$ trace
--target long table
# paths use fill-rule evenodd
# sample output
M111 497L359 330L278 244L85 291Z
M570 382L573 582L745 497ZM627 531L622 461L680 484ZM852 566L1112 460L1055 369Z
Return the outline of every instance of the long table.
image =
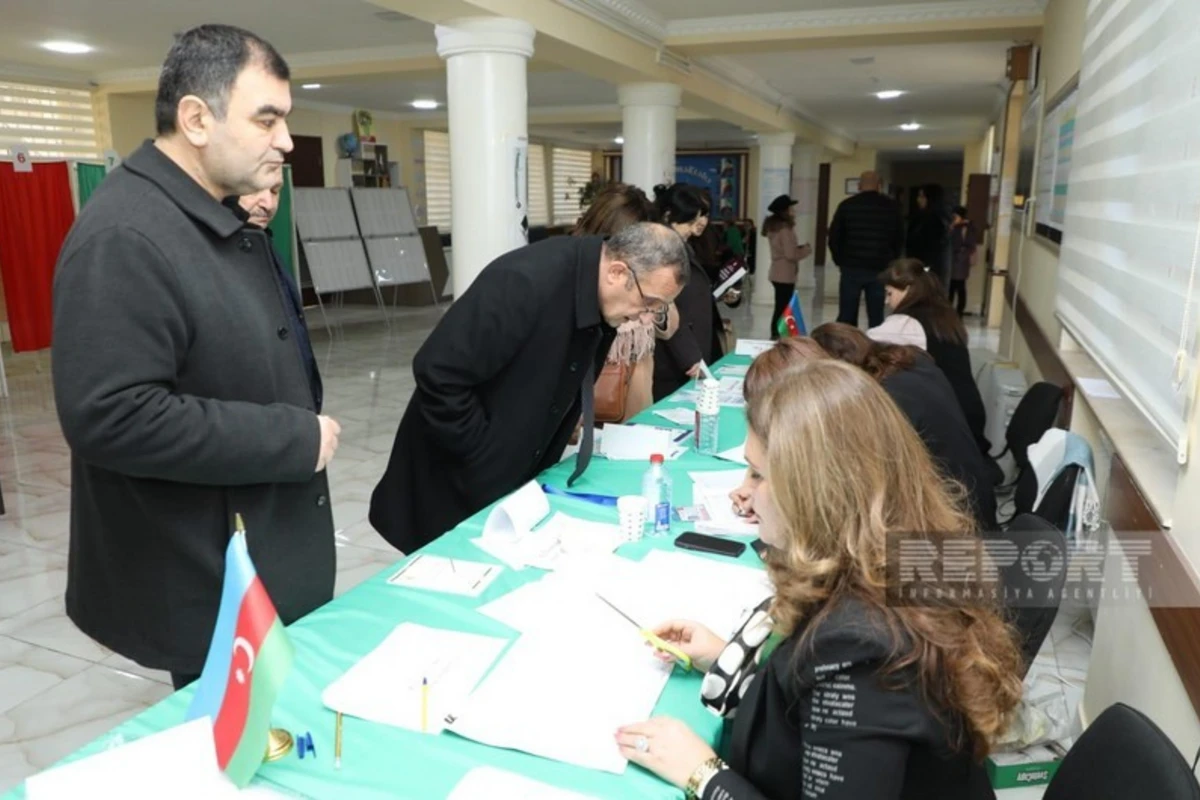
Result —
M597 797L631 799L679 798L682 792L633 764L621 775L599 772L519 752L490 747L447 733L428 735L345 717L342 768L333 770L334 713L321 703L321 691L384 640L399 623L408 622L515 640L518 634L475 608L546 574L538 569L505 570L478 599L395 587L385 580L416 552L286 628L295 649L295 662L274 709L272 724L294 732L312 732L318 757L300 760L295 754L262 767L254 780L280 791L310 798L410 798L423 800L445 797L468 771L479 766L492 766ZM64 763L101 751L116 741L130 741L181 723L194 690L190 687L173 694L64 759ZM699 698L701 675L677 670L672 675L653 714L678 717L716 746L723 723L702 707ZM646 464L595 459L573 490L611 495L638 494ZM469 560L496 561L468 541L481 534L487 508L417 552ZM692 487L687 472L737 468L728 462L689 451L666 466L674 481L674 505L690 504ZM582 518L616 523L616 511L573 498L550 496L551 508ZM722 408L719 445L722 451L745 440L746 426L742 409ZM653 548L671 549L674 536L690 526L676 521L670 537L650 538L620 547L617 554L638 561ZM564 489L575 460L570 458L543 473L539 481ZM650 409L634 421L676 428ZM749 364L750 359L731 355L714 367ZM740 559L745 565L762 566L749 547ZM677 399L669 398L653 408L682 407ZM23 784L5 798L24 798ZM566 653L558 669L569 664L572 656Z

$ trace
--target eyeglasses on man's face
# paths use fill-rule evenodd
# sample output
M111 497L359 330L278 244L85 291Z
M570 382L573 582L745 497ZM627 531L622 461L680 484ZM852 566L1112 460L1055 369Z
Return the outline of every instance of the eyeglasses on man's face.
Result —
M645 313L653 316L655 323L661 327L666 321L669 308L669 302L656 297L648 296L644 293L637 276L633 269L627 266L626 267L633 281L641 300Z

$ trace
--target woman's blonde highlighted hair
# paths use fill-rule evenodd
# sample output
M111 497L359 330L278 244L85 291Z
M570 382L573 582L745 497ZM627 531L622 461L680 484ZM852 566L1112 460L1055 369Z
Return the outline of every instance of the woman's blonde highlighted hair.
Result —
M902 673L918 677L921 692L936 714L953 715L962 725L943 717L952 731L951 746L985 756L991 741L1004 731L1021 695L1021 656L1013 634L994 604L959 600L933 605L908 606L888 603L888 537L897 534L933 541L945 536L973 535L974 523L950 485L941 478L915 430L883 389L861 369L833 359L808 359L786 370L764 391L750 398L747 408L750 428L765 447L769 487L778 512L781 543L767 561L776 592L771 612L782 634L805 628L798 652L804 649L808 635L840 600L859 598L891 632L895 650L884 676L903 682Z

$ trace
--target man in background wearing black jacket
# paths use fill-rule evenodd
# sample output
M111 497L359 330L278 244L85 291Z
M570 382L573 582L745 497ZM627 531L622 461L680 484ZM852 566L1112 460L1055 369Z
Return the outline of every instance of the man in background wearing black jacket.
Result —
M867 170L860 177L858 194L843 201L836 210L829 234L829 246L835 262L841 270L839 289L839 322L857 326L860 295L865 291L869 326L875 327L883 323L885 289L878 279L879 273L903 253L904 227L901 211L897 202L879 191L881 184L878 174Z

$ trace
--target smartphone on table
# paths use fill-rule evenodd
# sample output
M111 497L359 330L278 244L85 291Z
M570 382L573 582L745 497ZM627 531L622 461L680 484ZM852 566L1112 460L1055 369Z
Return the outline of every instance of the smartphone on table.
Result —
M728 539L692 532L685 532L675 539L675 546L683 549L736 558L745 551L746 547L744 543Z

